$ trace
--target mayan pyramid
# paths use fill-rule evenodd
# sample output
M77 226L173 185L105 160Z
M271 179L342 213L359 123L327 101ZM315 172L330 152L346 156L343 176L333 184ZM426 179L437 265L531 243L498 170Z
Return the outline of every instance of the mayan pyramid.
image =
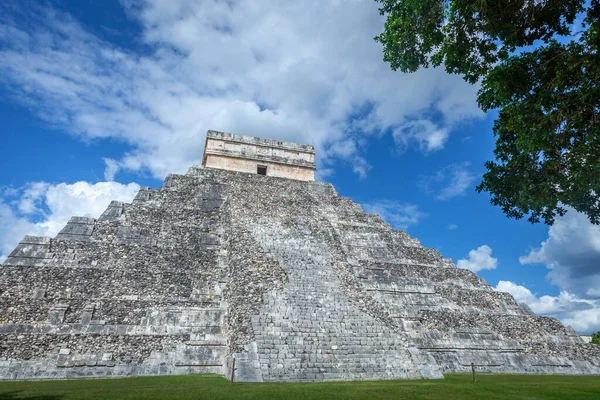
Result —
M98 219L74 217L55 238L26 236L0 268L0 379L35 379L200 373L211 372L229 376L233 357L236 361L236 381L311 381L367 379L442 378L445 372L469 372L472 362L479 371L514 373L600 374L600 346L586 344L571 328L563 326L557 319L537 316L506 293L497 292L471 271L456 268L454 263L400 230L394 230L378 216L365 213L361 206L337 194L332 184L314 181L314 147L209 131L202 166L192 166L185 175L168 175L160 189L142 188L131 203L113 202Z

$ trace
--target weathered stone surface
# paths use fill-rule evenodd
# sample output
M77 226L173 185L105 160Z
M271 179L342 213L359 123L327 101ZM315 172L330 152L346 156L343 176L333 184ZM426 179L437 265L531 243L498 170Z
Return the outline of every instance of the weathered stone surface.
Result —
M315 159L315 150L313 146L302 144L215 131L209 130L207 134L202 161L204 167L256 174L261 170L263 175L310 181L314 181Z
M113 202L98 220L74 218L56 238L25 237L0 268L0 379L37 379L214 372L229 375L234 356L238 381L298 381L415 378L441 378L443 372L468 371L472 362L482 371L533 373L600 374L600 354L597 346L584 343L574 331L553 318L539 317L506 293L499 293L470 271L458 269L435 250L426 248L405 232L393 230L376 215L366 214L358 204L339 196L330 184L192 167L186 175L169 175L160 190L142 188L132 204Z
M65 227L61 230L57 236L57 238L62 239L80 240L85 241L89 240L93 232L95 221L93 218L81 217L72 217ZM107 214L108 210L103 214ZM109 206L109 210L111 209Z

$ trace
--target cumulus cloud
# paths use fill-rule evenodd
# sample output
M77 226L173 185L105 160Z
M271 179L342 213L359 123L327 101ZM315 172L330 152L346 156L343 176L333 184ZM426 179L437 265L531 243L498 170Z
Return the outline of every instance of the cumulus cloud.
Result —
M573 294L562 290L558 296L550 296L548 295L538 296L534 294L527 288L510 281L499 281L497 285L494 289L498 291L506 292L514 296L517 301L524 302L537 314L555 317L559 319L566 325L570 325L580 334L596 332L600 329L600 301L580 298Z
M106 167L104 173L104 177L106 181L112 181L114 180L116 175L119 170L120 169L119 164L116 160L109 158L105 158L102 160L104 160Z
M447 166L432 175L420 177L418 186L427 193L436 193L436 200L447 200L456 197L465 195L467 190L472 188L478 175L470 171L468 162L462 163L455 163Z
M31 214L43 212L40 208L39 201L40 197L45 193L48 188L49 184L45 182L34 182L29 184L23 188L23 192L18 201L18 209L20 213L27 214Z
M509 281L500 281L496 289L513 294L518 300L526 302L536 313L557 317L564 323L572 326L580 333L590 333L600 330L600 270L600 226L591 224L585 215L569 209L565 216L557 217L553 225L548 228L548 237L540 245L519 258L520 264L544 264L549 270L547 278L560 289L559 296L538 296L525 287Z
M407 147L412 142L417 142L420 148L426 152L434 151L442 149L449 136L449 132L448 129L442 128L428 120L419 120L406 123L394 130L393 135L395 142L403 147Z
M491 270L496 268L498 263L498 259L491 256L492 250L488 245L483 245L475 249L470 251L467 259L459 259L457 262L457 267L470 270L474 272L477 272L481 270Z
M131 202L140 187L136 183L124 184L113 182L100 182L93 184L86 182L51 184L43 182L37 182L29 184L22 188L3 192L0 198L0 262L5 259L18 243L25 235L48 236L55 236L66 224L71 216L99 217L112 200Z
M458 226L455 224L450 224L446 227L450 230L454 230L457 229Z
M422 70L410 75L392 71L382 60L381 46L372 39L383 29L383 20L372 0L279 2L269 3L246 0L230 2L173 0L122 1L130 17L139 23L141 35L131 39L144 48L143 54L125 49L91 33L69 14L32 3L22 6L0 6L0 82L12 91L12 96L50 124L85 140L109 138L127 143L130 150L107 162L106 180L113 179L119 170L147 170L158 179L170 172L183 172L192 164L200 162L206 129L215 129L314 144L318 149L319 164L328 171L338 162L346 163L362 178L370 171L363 149L355 145L361 139L374 140L383 132L391 132L400 147L414 145L427 152L442 149L453 129L462 121L483 116L475 102L477 87L466 84L460 77L446 74L442 69Z
M553 284L557 285L560 289L584 298L600 299L600 226L591 224L585 215L570 209L565 216L557 217L553 225L548 228L548 238L542 242L539 248L532 249L529 253L519 258L520 264L530 264L543 263L550 270L547 276Z
M389 200L382 200L377 202L367 203L363 203L362 206L367 213L377 214L396 229L406 229L408 226L417 224L419 221L427 215L418 209L418 206Z

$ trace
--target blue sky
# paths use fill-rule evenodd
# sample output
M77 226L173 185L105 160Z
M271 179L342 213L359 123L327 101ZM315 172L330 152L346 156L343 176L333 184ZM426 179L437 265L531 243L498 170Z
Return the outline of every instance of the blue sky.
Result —
M509 292L541 314L556 316L583 333L600 330L600 230L574 211L559 219L552 228L509 219L489 203L489 195L475 193L486 161L493 157L492 124L496 114L482 114L475 102L477 88L434 68L409 75L391 71L382 59L380 46L371 39L384 27L375 2L370 0L274 2L266 6L254 1L114 0L61 0L32 2L11 0L0 3L0 129L4 151L0 171L0 257L5 257L24 234L54 235L72 214L97 217L112 199L131 201L140 185L159 187L167 173L184 173L189 166L200 162L206 130L211 129L313 144L318 148L318 178L333 183L341 195L348 196L372 212L378 212L397 229L404 229L464 268L472 269L497 289Z

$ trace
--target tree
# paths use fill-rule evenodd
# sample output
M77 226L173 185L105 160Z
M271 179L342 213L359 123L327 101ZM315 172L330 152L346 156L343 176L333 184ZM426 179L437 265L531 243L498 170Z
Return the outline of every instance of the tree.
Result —
M552 224L556 215L564 215L567 206L586 214L592 223L600 224L600 55L597 50L600 43L600 0L591 0L587 5L581 0L375 0L381 4L380 13L386 17L384 32L374 39L383 45L384 60L390 63L392 69L411 73L423 67L444 65L447 72L461 75L470 84L482 82L477 98L480 108L485 111L499 109L493 130L496 139L495 160L486 162L487 171L476 190L490 192L492 205L500 206L507 216L519 219L525 217L534 224L542 219L548 224ZM580 26L579 32L572 32L572 26Z
M592 338L591 343L594 344L600 344L600 331L592 335Z

